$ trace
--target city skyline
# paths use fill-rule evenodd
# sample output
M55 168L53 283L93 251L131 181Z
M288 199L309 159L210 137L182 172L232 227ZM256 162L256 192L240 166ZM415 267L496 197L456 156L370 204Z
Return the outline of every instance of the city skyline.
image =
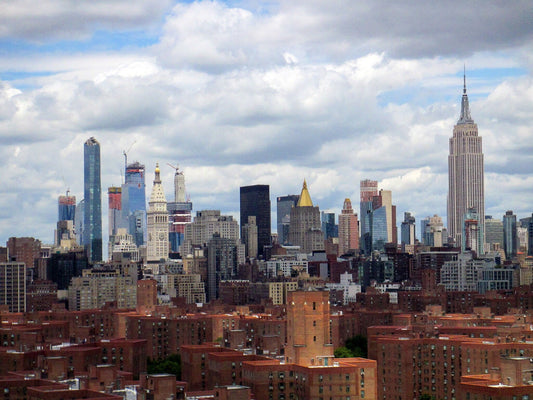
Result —
M527 2L515 2L512 7L477 8L445 2L428 5L423 3L404 4L405 12L375 3L366 10L346 2L325 10L320 3L205 2L191 3L158 2L158 6L116 1L116 14L105 9L89 18L86 7L68 10L51 1L43 22L29 23L37 12L20 3L10 4L0 20L5 28L0 35L0 105L0 138L2 145L0 164L7 172L1 190L0 241L12 236L33 236L52 244L56 220L57 198L67 190L79 200L83 199L83 142L93 135L101 145L102 190L122 184L123 163L122 152L128 149L129 160L142 162L150 172L159 161L166 199L173 199L173 169L164 165L178 161L187 179L187 190L196 211L216 208L224 214L239 215L239 186L270 184L271 203L278 196L299 193L303 178L321 211L334 210L338 215L344 198L359 199L359 181L366 178L379 181L379 189L391 190L398 215L411 211L418 220L436 214L446 219L448 139L460 114L463 67L465 63L471 112L479 128L485 156L485 214L501 219L508 209L521 218L531 215L533 188L533 102L531 10ZM107 232L107 208L102 202L103 232ZM394 16L396 23L392 27L381 21ZM273 205L272 220L277 216Z

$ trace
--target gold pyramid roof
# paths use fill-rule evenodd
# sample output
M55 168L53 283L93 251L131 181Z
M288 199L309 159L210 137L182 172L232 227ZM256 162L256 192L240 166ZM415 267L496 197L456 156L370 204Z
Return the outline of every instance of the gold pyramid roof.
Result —
M304 178L303 187L297 205L297 207L313 207L313 204L309 193L307 187L306 181Z

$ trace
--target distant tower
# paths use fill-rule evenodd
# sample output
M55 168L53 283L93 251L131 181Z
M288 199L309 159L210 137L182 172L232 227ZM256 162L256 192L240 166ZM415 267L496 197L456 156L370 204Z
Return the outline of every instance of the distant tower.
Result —
M514 215L512 211L507 211L503 217L503 228L504 240L503 245L505 253L506 259L510 260L517 255L518 244L517 231L517 224L516 215Z
M410 212L404 212L404 220L401 225L401 244L411 245L415 244L416 233L416 229L415 218Z
M484 214L485 210L484 203L484 166L482 148L482 139L478 134L478 128L471 117L466 89L466 77L464 77L464 84L461 107L461 114L453 132L453 137L449 139L450 153L448 158L449 176L448 207L448 233L458 246L462 241L462 230L464 217L468 210L474 208L479 216L479 229L481 236L481 248L483 248L484 238Z
M316 250L324 250L324 240L321 228L321 224L319 207L313 205L310 195L308 191L305 179L297 206L291 209L289 235L289 242L293 245L300 246L302 253L309 253Z
M102 224L101 199L100 144L93 136L84 143L84 224L83 243L86 247L90 262L102 261Z
M350 250L359 250L359 244L358 215L354 213L350 199L346 198L344 201L343 208L339 217L339 254L341 255L346 253Z
M483 248L481 224L476 208L472 208L467 210L464 217L463 225L462 240L461 247L462 251L469 249L476 252L476 254L482 254L484 249Z
M125 172L125 181L122 187L121 203L123 224L127 229L129 234L133 235L136 246L140 246L145 243L146 235L146 201L145 178L145 166L137 161L126 165Z
M361 240L360 247L364 250L365 254L370 254L372 247L372 221L374 205L373 200L374 197L378 196L378 182L373 180L365 180L360 181L360 212L359 216L360 222L360 234Z
M153 186L151 196L149 202L149 208L147 214L147 229L148 233L147 250L147 262L157 262L163 259L167 259L169 252L169 232L167 204L160 178L160 171L158 163L155 169L155 178L153 182Z
M184 242L185 225L191 222L192 203L186 199L185 178L183 172L179 170L179 166L168 165L175 169L174 182L174 192L175 196L173 202L169 202L167 206L169 214L169 234L170 248L171 252L179 252L179 248Z
M258 237L256 220L256 216L249 216L247 224L243 225L242 230L242 240L245 246L245 253L247 257L257 258L258 252Z
M76 196L69 196L69 191L67 191L66 195L59 196L58 201L58 221L64 221L68 220L75 221L76 203Z
M290 217L291 209L297 205L299 199L299 195L288 195L284 196L277 197L277 223L278 243L283 245L284 244L288 244L288 235L289 231Z
M242 238L242 228L248 221L248 216L255 216L256 218L258 243L258 255L263 255L264 246L269 246L271 243L271 215L270 192L269 185L253 185L240 187L240 213L241 235Z
M108 187L108 223L109 247L108 256L110 260L112 256L112 249L114 242L115 235L117 235L118 229L122 227L122 213L121 200L122 194L121 187Z

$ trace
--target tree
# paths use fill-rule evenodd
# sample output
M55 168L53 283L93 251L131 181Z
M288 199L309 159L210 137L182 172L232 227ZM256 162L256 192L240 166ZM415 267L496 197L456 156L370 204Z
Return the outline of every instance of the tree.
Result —
M366 358L368 354L367 351L367 338L361 335L357 335L346 340L345 347L349 349L353 355L353 357L361 357Z
M334 354L335 358L349 358L354 357L354 356L350 350L346 347L343 346L336 349L335 348Z
M154 360L148 359L147 366L147 373L150 374L164 373L171 374L176 376L177 380L181 380L181 358L179 354L173 354L164 359Z

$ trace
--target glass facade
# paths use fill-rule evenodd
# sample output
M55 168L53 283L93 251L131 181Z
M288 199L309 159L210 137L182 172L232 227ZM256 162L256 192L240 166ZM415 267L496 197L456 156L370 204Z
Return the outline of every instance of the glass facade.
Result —
M388 238L387 224L387 220L386 207L380 207L372 212L372 250L383 250Z
M503 218L504 248L505 254L507 259L510 259L517 254L518 243L517 232L517 224L516 215L514 215L512 211L507 211Z
M146 240L146 204L145 181L145 166L137 162L127 165L125 172L125 182L122 187L122 212L124 224L128 229L128 233L134 237L134 241L137 246L143 245Z
M321 212L321 229L324 235L324 239L332 238L334 237L338 237L338 225L335 224L335 213L331 212Z
M58 203L58 221L64 221L68 220L75 221L76 201L76 196L59 196Z
M98 141L93 136L84 143L84 198L85 202L83 243L88 251L89 259L91 262L102 261L102 223L101 200L101 184L100 161L100 146Z
M289 195L277 197L277 222L278 244L288 244L288 234L290 222L290 218L291 208L296 206L299 199L299 195Z

